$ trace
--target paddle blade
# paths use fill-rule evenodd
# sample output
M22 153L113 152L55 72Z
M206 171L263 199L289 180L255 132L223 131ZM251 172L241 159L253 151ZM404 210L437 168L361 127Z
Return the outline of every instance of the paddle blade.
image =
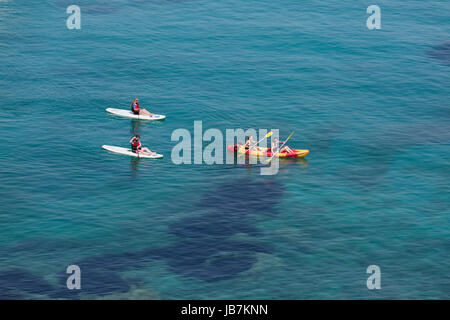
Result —
M292 136L294 134L294 130L288 137L285 141L287 142L287 140L289 140Z

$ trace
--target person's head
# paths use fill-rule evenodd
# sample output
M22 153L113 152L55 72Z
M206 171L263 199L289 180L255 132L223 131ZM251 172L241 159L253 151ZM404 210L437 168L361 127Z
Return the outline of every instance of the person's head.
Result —
M253 136L249 135L251 136L248 136L248 140L253 141Z
M141 139L140 138L140 135L136 135L133 137L137 140Z
M274 138L273 141L274 144L278 143L278 139L276 138Z
M136 97L133 101L133 103L138 103L139 101L138 97L137 99Z

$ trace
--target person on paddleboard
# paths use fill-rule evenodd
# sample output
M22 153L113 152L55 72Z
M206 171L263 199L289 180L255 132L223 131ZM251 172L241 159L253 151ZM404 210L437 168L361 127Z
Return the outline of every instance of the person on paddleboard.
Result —
M140 108L139 103L139 99L137 98L135 98L132 103L131 106L131 111L136 115L144 115L153 116L153 114L149 112L145 109L144 108Z
M139 141L140 137L139 135L135 135L130 141L131 147L132 152L137 153L141 153L139 152L146 153L151 155L156 154L146 147L142 147L140 140Z
M279 148L279 144L280 142L283 143L282 141L278 141L277 137L276 139L275 137L272 142L272 149L271 147L272 154L273 154L277 153ZM278 152L281 153L291 153L293 152L291 148L290 148L286 145Z

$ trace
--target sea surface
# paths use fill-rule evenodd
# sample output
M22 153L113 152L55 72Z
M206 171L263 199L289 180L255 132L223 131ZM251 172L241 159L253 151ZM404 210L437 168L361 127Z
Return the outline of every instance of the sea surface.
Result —
M0 0L0 255L0 299L440 299L450 298L450 1L380 1L210 0L54 0ZM281 140L294 131L289 146L312 151L305 159L281 162L278 175L261 176L261 165L174 165L170 156L177 141L171 141L172 131L182 128L192 132L195 120L201 120L204 129L279 128ZM164 155L162 160L139 160L101 150L103 144L126 146L133 133L140 133L142 144ZM140 122L107 114L105 107L128 108L133 97L140 97L141 106L168 117L164 122ZM66 289L66 268L71 264L81 267L81 290ZM81 30L68 30L66 8L73 3L81 7ZM366 8L373 3L381 7L381 30L368 30ZM370 264L381 269L381 289L369 290L366 284Z

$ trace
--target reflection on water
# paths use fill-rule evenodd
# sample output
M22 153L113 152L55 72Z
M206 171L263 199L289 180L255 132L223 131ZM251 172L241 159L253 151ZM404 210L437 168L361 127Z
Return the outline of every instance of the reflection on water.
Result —
M134 173L139 170L139 165L140 159L132 157L131 158L130 163L130 167L132 171L132 173Z
M302 157L300 158L280 158L279 160L280 168L286 168L287 166L296 165L300 166L302 168L307 168L309 165L308 161L306 158Z
M131 127L130 131L132 136L139 135L140 135L140 128L141 124L139 120L132 119L130 125L131 123ZM131 171L134 177L138 170L139 164L140 159L138 158L131 157L130 164Z
M132 121L131 119L131 128L130 132L132 136L139 135L140 135L140 131L141 125L142 123L138 120L133 119Z

